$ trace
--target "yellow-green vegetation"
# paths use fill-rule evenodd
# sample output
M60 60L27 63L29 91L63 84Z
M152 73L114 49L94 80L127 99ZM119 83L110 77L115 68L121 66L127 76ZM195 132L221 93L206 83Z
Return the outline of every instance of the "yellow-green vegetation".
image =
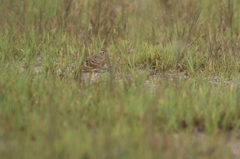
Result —
M89 1L71 0L1 0L0 5L0 150L0 158L20 158L25 159L40 158L74 159L139 158L240 158L239 148L240 104L239 78L240 26L240 5L239 0L109 0L93 0ZM98 74L86 73L81 72L81 62L83 58L99 52L102 47L110 51L107 63L107 71Z

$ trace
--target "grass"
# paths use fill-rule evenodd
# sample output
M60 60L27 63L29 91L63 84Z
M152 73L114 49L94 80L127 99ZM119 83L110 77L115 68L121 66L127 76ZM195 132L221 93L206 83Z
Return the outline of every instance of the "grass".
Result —
M239 148L237 143L239 136L238 132L240 123L239 95L239 5L237 0L207 1L186 0L182 2L174 1L155 0L125 1L97 0L86 2L72 0L32 1L28 0L22 1L0 1L1 20L0 29L0 107L0 152L1 158L82 158L86 159L95 158L239 158L240 154L234 151ZM108 71L97 75L81 73L80 68L82 59L99 51L102 47L110 50L108 66Z

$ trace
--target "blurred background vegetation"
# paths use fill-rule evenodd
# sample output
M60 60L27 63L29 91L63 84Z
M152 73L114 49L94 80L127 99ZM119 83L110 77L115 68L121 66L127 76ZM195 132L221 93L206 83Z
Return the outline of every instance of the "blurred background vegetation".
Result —
M172 69L186 70L191 73L200 70L216 72L217 73L230 70L234 72L239 71L239 20L240 12L238 8L239 4L237 0L214 0L210 1L204 0L199 1L195 0L185 0L181 2L173 0L153 0L149 1L143 0L136 1L112 0L99 0L87 1L65 0L38 1L24 0L19 1L13 0L1 0L1 21L0 32L2 36L2 46L6 43L11 44L9 47L2 48L2 58L6 59L11 58L18 53L17 58L24 53L19 53L21 48L12 49L18 43L22 43L22 45L30 45L42 43L49 40L53 41L57 39L59 47L63 47L63 45L72 45L73 51L77 50L86 54L91 50L95 50L102 47L110 48L118 55L122 53L129 54L129 62L139 67L147 65L161 71ZM43 47L31 51L32 52L43 51ZM63 50L69 54L73 54L71 50ZM156 60L160 55L162 62ZM126 62L122 61L119 64L126 65Z

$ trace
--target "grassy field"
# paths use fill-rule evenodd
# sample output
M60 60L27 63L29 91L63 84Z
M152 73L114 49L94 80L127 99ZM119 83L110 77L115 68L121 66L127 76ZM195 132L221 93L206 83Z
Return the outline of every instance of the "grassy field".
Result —
M69 159L81 158L86 159L99 159L138 158L142 159L161 158L195 159L202 158L206 159L219 158L240 158L240 135L239 131L240 123L240 92L239 88L240 54L240 3L236 0L130 0L94 0L90 1L68 0L21 0L0 0L0 7L0 118L0 159L30 159L34 158ZM97 74L81 73L80 68L82 59L98 52L102 47L110 51L109 60L107 64L107 71Z

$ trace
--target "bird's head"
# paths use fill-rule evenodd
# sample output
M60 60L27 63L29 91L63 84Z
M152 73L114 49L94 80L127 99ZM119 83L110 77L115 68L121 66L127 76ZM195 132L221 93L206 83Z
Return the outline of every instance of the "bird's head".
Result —
M100 55L103 56L107 55L109 52L107 50L103 49L100 51Z

